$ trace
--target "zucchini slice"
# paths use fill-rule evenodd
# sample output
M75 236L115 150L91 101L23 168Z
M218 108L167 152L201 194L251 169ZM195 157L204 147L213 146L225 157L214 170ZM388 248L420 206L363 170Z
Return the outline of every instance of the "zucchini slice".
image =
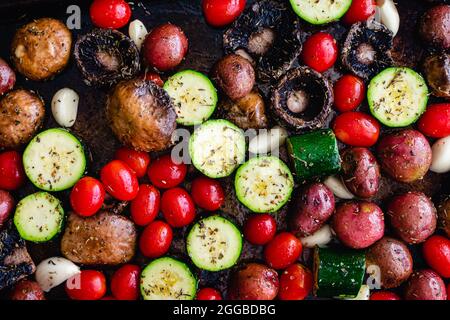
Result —
M242 130L227 120L219 119L217 120L210 120L204 123L195 130L189 141L189 152L193 165L200 171L207 176L213 178L219 178L229 176L245 159L246 144L244 134Z
M191 70L186 70L177 73L169 78L164 85L164 88L169 95L173 100L177 117L177 123L187 126L197 125L202 123L208 119L215 110L218 98L216 89L208 77L198 72Z
M21 237L26 240L39 243L49 241L61 231L64 220L64 211L59 200L57 198L46 192L37 192L22 199L17 205L14 216L14 223Z
M293 9L298 16L304 20L310 23L315 25L319 25L329 23L338 20L347 12L351 5L352 0L290 0Z
M26 148L23 155L23 161L25 172L28 177L34 185L40 189L47 191L60 191L71 188L84 174L86 167L86 158L83 146L79 140L66 130L59 128L53 128L40 133L33 138Z
M235 265L240 256L242 248L242 236L238 228L230 221L218 215L214 215L201 220L194 225L187 236L186 243L188 254L196 266L201 269L209 271L219 271L230 268Z
M404 67L392 67L384 70L374 77L370 82L367 94L370 110L374 117L377 118L380 122L389 127L405 127L417 121L426 108L428 99L428 88L422 76L411 69Z
M167 256L154 260L143 269L140 279L140 289L144 300L193 300L196 294L197 286L197 281L187 265L180 261Z
M250 159L238 169L235 178L235 188L237 197L239 201L252 211L257 213L274 212L280 209L289 199L293 190L294 184L293 177L289 169L285 163L277 157L269 156L263 156Z

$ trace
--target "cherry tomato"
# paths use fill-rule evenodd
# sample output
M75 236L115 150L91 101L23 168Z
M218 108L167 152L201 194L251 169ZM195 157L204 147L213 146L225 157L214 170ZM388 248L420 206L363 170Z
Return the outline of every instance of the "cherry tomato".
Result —
M346 112L337 116L333 124L333 130L337 138L342 142L348 145L362 147L369 147L374 145L378 140L380 132L380 125L376 119L371 116L361 112L352 111L354 112Z
M396 294L392 292L388 291L379 291L372 293L370 296L370 300L401 300L399 296Z
M127 165L123 161L117 160L113 160L104 166L101 170L100 174L101 180L105 187L106 191L118 200L127 201L131 200L135 198L138 192L139 187L137 178L133 170Z
M159 75L155 72L146 72L144 77L146 81L151 81L155 83L157 85L163 88L164 82Z
M224 193L221 184L216 180L210 178L204 177L198 177L192 182L191 189L191 194L194 201L197 206L204 209L209 211L213 211L218 210L224 201Z
M244 226L243 232L246 240L253 244L258 245L263 245L269 242L274 236L276 232L276 221L271 215L267 214L254 214L248 218Z
M161 203L161 210L166 221L173 227L182 227L190 224L194 220L195 216L195 206L193 201L191 197L184 189L178 187L176 188L170 189L164 192L162 196Z
M0 228L1 230L2 226L7 220L14 208L15 204L14 198L12 196L9 192L2 190L0 190Z
M25 179L25 175L22 162L22 157L18 152L14 151L8 151L0 153L0 189L12 191L17 189L24 183Z
M318 32L309 37L304 44L302 54L302 59L305 64L318 72L323 72L333 66L336 61L338 54L338 50L336 41L333 36L327 33L322 32Z
M139 297L139 280L140 270L139 266L131 264L125 264L116 271L113 275L111 279L111 291L115 299L120 300L137 300Z
M67 294L71 299L76 300L99 300L105 295L106 291L106 281L105 277L103 273L95 270L82 270L81 273L70 278L66 282L65 290Z
M376 4L374 0L353 0L351 5L349 9L346 13L343 18L344 23L350 25L357 22L364 21L368 20L368 18L375 14Z
M169 250L173 237L173 233L171 227L166 223L162 221L152 221L144 230L141 236L139 244L141 253L145 256L149 258L155 258L159 257L163 255Z
M158 188L169 189L167 188L172 188L180 184L184 179L186 175L187 170L187 166L183 163L178 164L174 162L169 154L160 157L152 162L148 169L148 176L153 185L154 185Z
M148 166L150 162L150 157L148 153L127 148L119 148L115 153L115 159L121 160L129 166L135 173L138 178L141 178L145 176Z
M443 236L437 235L433 235L424 242L423 247L423 255L428 265L443 277L448 279L450 276L450 240Z
M203 288L197 291L196 300L222 300L222 296L221 296L220 292L215 289L211 288Z
M135 223L140 226L144 226L148 224L153 221L156 217L159 211L160 207L160 192L153 185L144 184L139 186L139 191L136 197L132 200L130 209L132 218Z
M450 103L441 103L428 106L427 110L425 112L421 117L418 123L419 129L422 133L430 137L435 138L442 138L450 135Z
M365 96L365 89L364 82L359 78L355 76L351 75L344 75L335 83L334 88L334 104L337 110L341 112L352 111L358 107L362 102Z
M280 300L304 300L307 295L311 292L313 284L313 277L311 272L306 268L300 264L297 263L290 266L283 272L280 278L280 287L279 291L278 296Z
M82 216L92 216L101 208L104 201L105 191L103 186L101 182L94 178L90 177L84 177L77 182L74 186L70 194L70 201L72 208L74 212Z
M302 251L302 245L299 239L295 237L292 233L287 232L283 232L276 235L266 246L264 250L264 256L266 261L269 266L275 269L285 269L296 261L299 257Z
M90 8L90 16L92 21L95 26L102 28L114 29L118 29L126 25L130 19L131 15L131 11L130 7L126 1L122 0L94 0Z
M447 300L450 300L450 282L447 286L447 290L446 288L447 294Z
M242 13L245 8L246 0L203 0L202 3L203 12L207 23L215 27L222 27L227 25L231 23Z

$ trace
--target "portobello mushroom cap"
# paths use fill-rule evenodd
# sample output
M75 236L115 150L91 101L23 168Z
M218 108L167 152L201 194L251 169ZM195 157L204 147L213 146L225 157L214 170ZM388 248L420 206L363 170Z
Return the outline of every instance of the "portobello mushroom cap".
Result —
M86 84L99 87L106 86L110 86L124 79L130 79L139 72L140 66L139 50L133 41L122 33L116 30L108 29L94 29L93 31L79 37L75 44L74 53L77 65L83 75Z
M373 20L370 21L359 22L352 25L344 43L342 54L342 64L350 71L356 75L366 80L371 78L385 68L393 64L393 62L390 51L393 45L393 33L383 25Z
M331 111L331 107L333 103L333 92L332 87L328 80L323 75L308 67L303 66L298 68L290 70L278 83L272 91L271 102L271 108L275 116L282 125L286 125L295 130L322 128L327 118Z
M288 6L284 3L268 0L263 0L255 3L240 16L224 34L223 39L224 49L226 53L236 53L243 50L255 62L258 76L261 81L268 81L272 79L277 79L285 73L291 66L300 53L302 46L300 38L299 22L297 17Z
M440 53L442 54L433 55L426 58L423 65L423 69L429 86L431 87L433 95L444 98L450 99L450 53Z

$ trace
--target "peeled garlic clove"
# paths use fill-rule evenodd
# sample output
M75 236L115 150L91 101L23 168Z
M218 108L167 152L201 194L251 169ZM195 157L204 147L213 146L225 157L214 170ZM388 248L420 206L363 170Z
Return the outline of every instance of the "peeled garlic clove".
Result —
M376 4L377 4L376 10L377 12L377 16L380 22L386 26L392 32L395 37L399 29L400 23L400 18L395 3L391 0L377 0Z
M317 231L313 234L309 236L300 239L303 245L304 246L308 248L312 248L316 246L316 245L320 247L326 246L332 239L333 235L331 229L329 225L324 225Z
M52 100L52 105L51 105L53 116L58 124L63 127L71 127L75 122L77 115L78 109L79 97L77 93L73 90L69 88L63 88L56 92Z
M430 168L431 171L438 173L444 173L450 171L450 136L437 140L432 147L432 162Z
M67 259L60 257L53 257L42 261L36 268L35 278L41 288L46 292L57 286L73 276L80 273L80 268L71 261Z
M134 42L138 48L139 49L140 49L148 32L145 26L140 20L136 19L129 24L129 35L130 37Z
M345 185L341 178L337 176L329 176L329 177L325 179L324 184L332 191L334 195L342 199L346 199L346 200L355 198L355 197L348 189Z
M271 129L263 131L258 135L251 139L249 143L249 151L254 154L266 154L271 151L275 150L284 144L288 135L286 130L283 127L276 126Z
M370 289L368 285L362 285L356 297L354 298L347 298L343 300L369 300L370 298Z

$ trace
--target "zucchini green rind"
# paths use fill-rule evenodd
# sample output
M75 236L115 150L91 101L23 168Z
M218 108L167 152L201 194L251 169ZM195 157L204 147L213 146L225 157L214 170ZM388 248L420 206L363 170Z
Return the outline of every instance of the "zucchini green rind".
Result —
M328 23L339 20L348 10L351 6L352 0L290 0L293 9L298 16L304 20L310 23L315 25L319 25Z

